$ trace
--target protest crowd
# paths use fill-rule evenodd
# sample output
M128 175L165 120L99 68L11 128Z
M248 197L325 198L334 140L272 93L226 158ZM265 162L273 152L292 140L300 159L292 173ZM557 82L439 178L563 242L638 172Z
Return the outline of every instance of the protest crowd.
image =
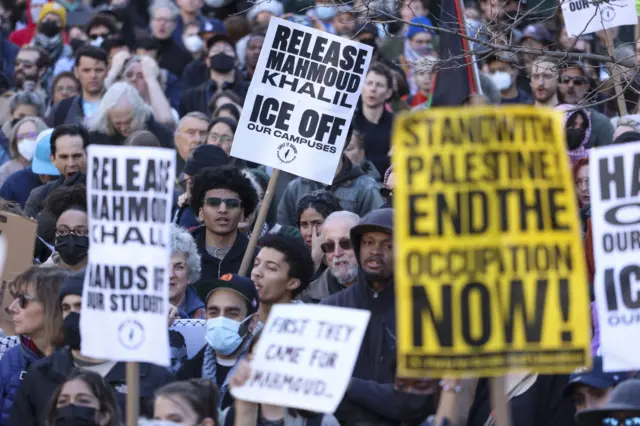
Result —
M117 299L123 305L165 312L171 366L139 362L139 424L199 426L441 425L476 426L497 425L487 377L402 378L397 375L396 268L393 197L398 185L393 162L393 123L400 113L450 107L519 105L560 110L577 209L589 283L592 290L595 276L589 154L597 148L640 141L640 37L631 24L578 35L568 28L557 0L465 0L463 13L453 0L344 1L307 0L1 0L0 9L0 228L6 239L7 264L3 276L0 351L0 426L116 426L126 424L128 393L127 363L85 355L80 325L84 308L103 304L100 298L85 300L87 282L113 282L115 273L90 264L88 255L95 241L111 236L108 225L91 225L97 210L109 217L128 214L125 200L92 198L90 192L117 174L87 154L94 146L171 149L175 154L175 174L154 181L158 188L170 180L170 235L164 235L169 252L168 298ZM337 168L327 184L232 155L234 144L248 143L241 116L259 117L260 123L286 121L284 109L299 102L283 95L281 110L258 110L264 89L250 90L251 80L265 83L259 58L270 37L267 32L272 17L366 46L372 57L362 72L361 92L341 133L345 146L336 153ZM250 379L257 348L272 309L281 304L351 308L371 312L344 395L333 414L290 407L284 398L276 404L258 403L233 396ZM594 293L591 289L590 321L581 325L590 334L590 367L564 374L510 373L505 376L505 396L513 426L611 426L640 424L640 380L634 371L604 371ZM302 153L304 145L290 144L277 155L285 165L291 152ZM326 138L312 150L324 155L336 150ZM98 340L105 323L89 324ZM196 342L184 332L199 325ZM351 75L357 75L358 59L351 60ZM134 280L148 282L139 269ZM249 268L241 271L249 250Z

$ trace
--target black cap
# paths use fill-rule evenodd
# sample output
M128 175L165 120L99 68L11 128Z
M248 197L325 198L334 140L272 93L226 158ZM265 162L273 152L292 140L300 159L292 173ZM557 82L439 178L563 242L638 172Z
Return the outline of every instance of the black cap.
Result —
M221 167L229 164L230 159L223 149L214 145L201 145L195 149L191 156L185 164L184 173L193 176L206 167Z
M259 302L259 297L254 283L248 278L234 274L225 274L218 279L213 281L202 281L198 284L196 289L199 297L206 304L208 299L213 292L219 289L224 288L232 290L236 292L243 297L247 305L248 310L248 314L253 314L258 310Z
M82 296L85 276L86 268L73 273L65 278L63 281L59 291L59 300L61 301L66 296L70 294Z
M206 41L207 49L211 49L212 46L216 43L220 41L226 42L227 44L231 45L231 47L235 49L235 44L232 39L225 34L215 34L215 35Z

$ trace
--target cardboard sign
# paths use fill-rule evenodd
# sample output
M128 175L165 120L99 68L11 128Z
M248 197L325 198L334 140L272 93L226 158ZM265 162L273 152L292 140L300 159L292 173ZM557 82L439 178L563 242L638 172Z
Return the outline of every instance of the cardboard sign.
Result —
M372 55L371 47L343 38L277 18L272 18L242 112L231 151L231 156L272 167L299 176L331 185L345 143L347 132L361 92Z
M5 311L13 300L9 292L8 284L17 276L33 265L35 243L37 224L34 220L6 212L0 212L0 234L5 241L8 248L5 252L4 256L0 258L0 263L4 266L0 273L2 277L2 282L0 286L0 326L7 335L14 335L14 331L12 317Z
M564 20L569 36L574 37L624 25L637 25L637 20L635 0L613 0L601 2L595 2L587 0L564 0L561 4Z
M89 167L87 178L87 190L90 237L89 262L83 291L81 320L82 354L91 357L111 360L149 362L169 367L169 349L167 320L169 301L168 293L170 254L170 228L175 170L175 150L156 148L101 146L91 145L88 147Z
M277 405L323 413L333 413L341 401L348 386L370 316L370 311L315 305L293 304L278 304L273 307L254 352L251 375L244 387L232 389L233 396L238 399L260 403Z
M589 298L576 198L565 147L561 114L552 110L515 106L427 110L398 117L394 129L394 160L397 185L394 189L395 225L394 233L396 262L395 274L398 341L398 373L399 377L493 376L516 370L555 373L570 372L590 362L589 344L590 334Z
M638 321L640 317L640 301L637 296L637 282L640 277L640 223L638 195L640 191L640 142L621 145L614 145L590 150L589 172L594 259L597 266L595 273L595 292L600 332L600 348L603 358L604 371L625 371L640 369L640 359L634 355L640 336L640 329Z

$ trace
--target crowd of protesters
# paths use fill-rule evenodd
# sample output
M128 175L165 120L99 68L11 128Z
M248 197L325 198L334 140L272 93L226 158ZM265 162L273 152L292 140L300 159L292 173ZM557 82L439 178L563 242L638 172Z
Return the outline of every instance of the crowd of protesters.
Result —
M332 425L490 425L495 423L487 379L406 382L395 377L396 333L392 196L395 182L390 154L393 116L402 110L430 108L433 78L447 69L438 56L440 8L436 1L418 0L337 3L320 0L54 0L1 0L0 7L0 209L37 220L34 264L8 285L13 329L0 339L0 426L116 426L123 423L127 393L125 363L82 356L79 323L89 240L86 188L87 146L93 144L172 148L177 152L176 187L170 242L169 326L178 318L205 320L204 346L193 358L187 358L184 336L171 329L171 368L140 363L140 411L142 424L275 426ZM482 95L471 95L465 102L487 104L526 104L560 109L564 114L568 156L573 167L591 281L594 271L591 241L588 152L594 147L640 140L640 117L637 104L640 82L632 66L636 51L632 29L624 27L602 33L569 38L559 11L543 17L533 12L540 1L466 1L465 24L471 37L511 47L510 51L477 50ZM270 21L273 15L372 46L373 57L333 183L327 186L282 172L263 228L253 229L273 169L230 157L237 125ZM370 310L371 316L345 397L334 414L320 414L287 408L235 400L229 390L247 380L254 348L274 303L313 303ZM630 372L604 373L595 331L593 369L568 375L508 374L506 391L514 426L621 425L640 424L640 383ZM633 61L616 67L580 58L582 54L602 53L611 39L617 44L616 58ZM238 275L252 232L260 233L248 276ZM613 73L618 72L625 87L623 103L616 102ZM363 5L371 3L393 18L375 21ZM543 56L544 50L567 52L566 58Z

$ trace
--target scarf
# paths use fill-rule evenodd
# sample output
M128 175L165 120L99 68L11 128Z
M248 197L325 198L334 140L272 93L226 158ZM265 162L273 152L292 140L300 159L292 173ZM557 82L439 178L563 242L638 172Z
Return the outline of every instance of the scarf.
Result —
M213 348L207 344L205 350L203 359L202 370L202 378L209 379L212 383L216 384L216 369L217 371L216 362L216 357Z
M64 45L62 39L62 37L60 33L53 37L48 37L43 34L37 32L31 44L35 46L39 47L45 50L49 55L51 59L51 63L55 63L60 57L63 51Z

